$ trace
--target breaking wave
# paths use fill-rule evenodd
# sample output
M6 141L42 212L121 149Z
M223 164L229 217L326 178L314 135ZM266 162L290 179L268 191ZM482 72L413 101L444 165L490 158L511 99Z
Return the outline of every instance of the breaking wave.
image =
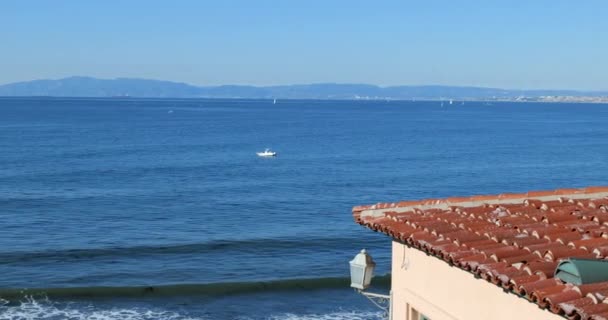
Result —
M120 308L102 308L91 305L78 305L54 302L46 298L35 298L28 296L17 303L10 303L9 301L0 299L0 320L62 320L66 319L75 320L196 320L211 320L211 317L198 315L194 316L178 312L165 310L158 308L142 308L138 307ZM261 317L265 320L380 320L384 318L381 312L348 311L338 310L333 312L304 314L288 313L275 314ZM237 320L255 320L259 319L241 315Z
M226 296L259 292L276 291L315 290L338 288L348 288L350 284L350 277L325 277L323 278L313 278L291 279L268 281L238 282L224 282L220 283L165 285L155 286L133 286L111 287L94 286L88 287L44 288L4 289L0 289L0 298L6 301L17 301L26 296L42 296L50 298L105 298L126 297L159 296L199 295L214 296ZM390 275L374 277L374 284L386 288L390 282Z
M159 319L166 320L207 320L204 318L194 318L171 311L161 310L155 310L139 308L120 308L100 309L96 308L91 305L78 307L67 304L60 304L52 301L46 298L34 298L29 296L16 303L10 303L6 300L0 300L0 320L30 320L34 319L47 320L62 320L66 319L75 320L85 319L90 320L155 320Z

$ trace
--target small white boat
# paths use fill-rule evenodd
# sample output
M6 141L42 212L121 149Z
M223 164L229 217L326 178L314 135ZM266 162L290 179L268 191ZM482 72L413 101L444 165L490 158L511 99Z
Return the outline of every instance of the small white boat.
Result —
M261 157L273 157L277 155L277 153L272 151L271 150L267 148L262 152L257 152L256 154Z

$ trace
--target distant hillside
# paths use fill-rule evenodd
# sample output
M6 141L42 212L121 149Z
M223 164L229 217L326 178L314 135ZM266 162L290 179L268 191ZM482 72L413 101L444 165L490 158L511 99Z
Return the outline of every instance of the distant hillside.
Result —
M202 87L176 82L142 79L123 78L111 79L99 79L88 77L71 77L57 80L37 80L0 85L0 96L45 96L68 97L113 97L122 96L160 98L167 97L198 98L268 98L291 99L442 99L502 99L522 97L562 96L583 97L593 97L608 96L608 92L588 92L568 90L509 90L493 88L445 86L400 86L382 87L365 84L338 84L330 83L299 85L269 86L264 87L232 85Z
M177 83L165 81L122 78L109 80L86 77L71 77L69 78L54 80L38 80L8 84L0 86L0 96L43 96L74 97L103 97L124 96L147 97L171 97L194 96L200 95L201 88L181 83Z

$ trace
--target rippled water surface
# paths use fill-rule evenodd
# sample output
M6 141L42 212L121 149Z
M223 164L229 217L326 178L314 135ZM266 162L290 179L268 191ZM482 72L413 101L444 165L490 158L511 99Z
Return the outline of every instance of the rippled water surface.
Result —
M348 262L360 248L367 247L377 261L380 275L389 271L389 239L353 224L351 206L383 201L497 193L608 184L608 105L580 104L480 103L469 102L442 107L439 102L300 101L222 100L70 99L4 99L0 99L0 282L0 318L105 319L363 319L380 317L371 305L347 288ZM255 153L269 147L278 152L277 158L258 158ZM39 288L43 290L19 293L21 288Z

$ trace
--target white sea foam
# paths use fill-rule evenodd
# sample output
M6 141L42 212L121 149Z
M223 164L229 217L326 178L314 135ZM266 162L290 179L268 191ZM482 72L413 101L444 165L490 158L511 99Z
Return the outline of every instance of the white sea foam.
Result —
M271 316L268 320L379 320L384 319L382 313L378 312L367 312L345 311L340 311L336 312L319 314L303 314L305 315L289 313Z
M8 304L5 300L0 301L0 320L104 320L197 320L203 318L193 318L169 311L132 308L127 309L121 308L114 308L103 310L90 306L63 304L58 304L46 299L36 299L29 297L17 305Z
M105 308L88 304L64 303L59 303L42 298L27 297L19 304L10 303L0 298L0 320L216 320L216 317L193 317L168 310L133 307L129 308ZM290 313L281 313L262 318L266 320L384 320L381 312L346 311L340 310L335 312L302 314ZM260 318L247 316L240 316L237 320L255 320Z

